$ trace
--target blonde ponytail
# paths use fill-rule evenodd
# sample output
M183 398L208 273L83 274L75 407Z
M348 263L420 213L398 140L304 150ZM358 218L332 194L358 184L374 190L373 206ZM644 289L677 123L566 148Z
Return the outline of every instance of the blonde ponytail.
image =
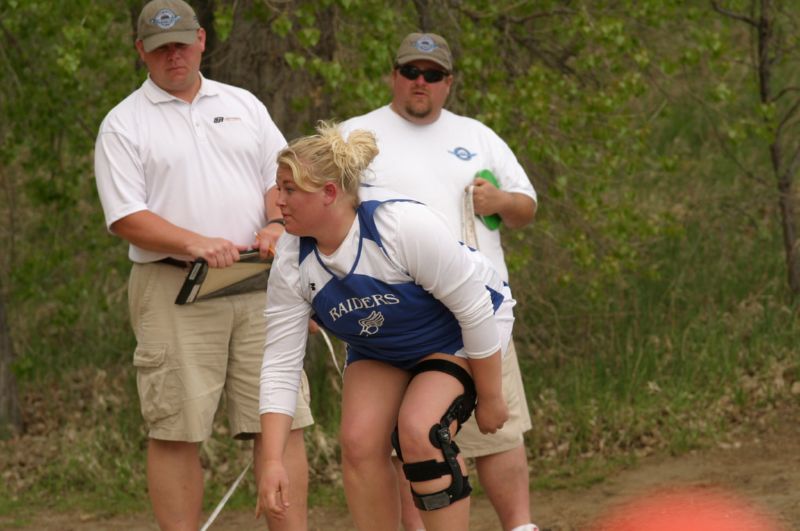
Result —
M374 134L365 130L353 130L345 140L338 125L332 122L319 121L317 128L317 134L298 138L289 143L288 147L281 151L278 156L278 164L289 168L298 187L307 191L318 191L328 182L336 182L339 186L352 200L354 205L358 205L358 189L366 170L379 151Z

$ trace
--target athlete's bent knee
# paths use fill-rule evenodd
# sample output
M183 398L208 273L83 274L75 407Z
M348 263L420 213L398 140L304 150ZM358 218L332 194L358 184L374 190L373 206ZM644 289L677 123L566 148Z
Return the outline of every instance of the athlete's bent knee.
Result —
M433 493L425 494L417 493L412 486L411 491L414 502L418 509L428 511L440 509L468 496L472 490L468 477L462 473L457 458L460 451L457 445L452 439L449 426L456 421L456 434L475 408L476 396L473 380L465 370L456 364L441 359L423 361L415 367L414 375L431 370L444 372L458 379L464 387L464 393L455 398L439 422L431 427L427 435L429 442L443 453L444 461L430 460L403 464L403 469L407 479L413 483L433 480L447 475L451 475L451 482L448 488ZM399 440L397 428L391 438L399 459L403 460Z

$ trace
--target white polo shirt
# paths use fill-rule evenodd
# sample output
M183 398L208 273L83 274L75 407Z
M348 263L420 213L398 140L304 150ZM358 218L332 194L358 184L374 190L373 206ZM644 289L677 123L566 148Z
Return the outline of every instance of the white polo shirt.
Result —
M391 189L422 202L444 214L452 233L458 240L462 238L463 199L466 188L473 180L478 171L489 168L497 178L503 191L527 195L536 201L536 193L524 170L507 144L491 129L477 120L455 114L443 109L439 118L433 124L417 125L400 116L387 105L364 115L352 118L342 124L343 131L349 132L355 129L365 129L375 133L380 152L373 161L366 182ZM500 230L489 230L476 218L475 223L480 251L489 258L504 280L508 282L508 273L501 244Z
M265 221L264 193L275 183L277 153L286 145L285 139L260 101L246 90L203 78L200 90L191 105L159 88L149 77L142 86L111 110L101 124L95 147L95 176L107 226L122 218L138 211L149 210L176 225L209 237L223 237L238 245L250 245L253 241L253 233L261 228ZM146 250L130 244L129 257L134 262L148 262L162 259L166 254Z

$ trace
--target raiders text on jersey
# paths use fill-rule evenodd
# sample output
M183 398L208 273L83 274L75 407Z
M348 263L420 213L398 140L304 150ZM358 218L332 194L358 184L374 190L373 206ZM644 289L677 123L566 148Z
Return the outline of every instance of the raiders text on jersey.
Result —
M343 316L355 310L377 307L383 305L388 305L399 304L400 301L396 294L386 293L388 294L376 294L365 297L355 297L348 299L329 309L329 315L334 322Z

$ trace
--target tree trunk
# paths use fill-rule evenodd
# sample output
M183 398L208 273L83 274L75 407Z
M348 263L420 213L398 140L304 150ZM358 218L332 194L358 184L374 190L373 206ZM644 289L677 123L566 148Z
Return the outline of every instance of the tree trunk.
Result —
M432 31L432 19L429 8L429 0L414 0L414 5L417 12L418 18L419 30L422 32L427 32Z
M213 56L218 42L216 33L214 16L215 4L215 0L198 0L194 2L195 11L200 25L205 30L206 36L206 44L201 69L204 75L211 79L215 79L215 74L212 62L208 59Z
M775 136L770 146L770 156L773 173L776 179L788 284L792 298L796 299L800 293L800 264L797 252L795 211L793 188L794 176L786 155L782 148L785 140L785 130L781 119L781 125L776 129ZM757 69L761 102L765 104L774 104L774 97L772 87L772 70L780 43L776 43L774 28L775 9L770 0L760 0L760 15L757 21Z
M778 181L779 202L785 257L785 261L787 269L787 278L791 293L793 298L797 298L800 293L800 261L798 260L794 197L793 192L792 180L791 176L781 175Z
M777 127L769 147L772 170L776 181L788 283L792 298L796 300L800 294L800 259L797 252L797 238L795 212L795 198L793 193L797 153L800 148L785 150L787 142L786 127L799 102L795 101L783 117L778 116ZM777 100L772 87L773 65L780 64L781 56L786 52L775 30L775 18L780 9L770 0L752 0L749 14L735 12L723 7L715 0L711 0L712 9L725 16L746 24L755 30L756 54L755 58L760 102L765 105L775 105Z
M15 377L12 371L11 365L14 358L13 348L5 308L5 302L0 289L0 438L5 438L12 433L19 433L22 427L21 416L19 408L18 394Z
M308 127L313 125L318 119L331 117L330 103L324 93L321 80L306 69L292 70L284 59L284 53L304 49L291 31L285 38L278 35L270 26L279 13L257 13L258 7L253 0L241 0L238 4L234 16L234 30L225 42L217 41L207 65L214 74L216 80L248 89L264 103L273 119L288 140L308 132ZM335 29L336 11L333 5L316 14L322 34L313 49L314 56L328 60L332 59L335 48ZM285 5L285 10L294 10L303 2L292 2Z

